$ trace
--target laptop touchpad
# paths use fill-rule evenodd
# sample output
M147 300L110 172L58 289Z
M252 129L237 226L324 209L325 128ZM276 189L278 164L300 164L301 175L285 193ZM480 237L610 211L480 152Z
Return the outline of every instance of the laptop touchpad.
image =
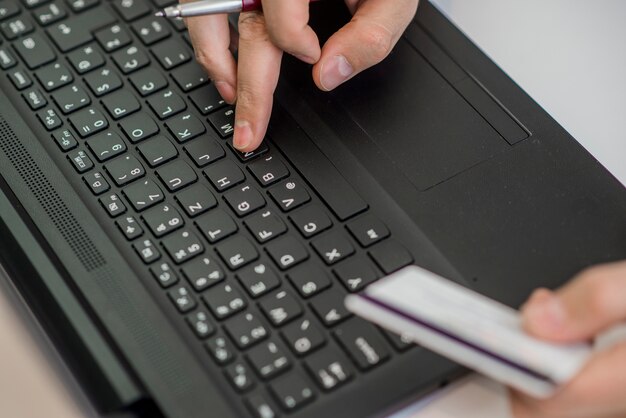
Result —
M500 135L429 63L425 58L412 47L406 39L401 39L394 51L383 63L360 75L336 91L335 96L352 118L395 166L403 172L418 189L424 190L440 183L511 147Z

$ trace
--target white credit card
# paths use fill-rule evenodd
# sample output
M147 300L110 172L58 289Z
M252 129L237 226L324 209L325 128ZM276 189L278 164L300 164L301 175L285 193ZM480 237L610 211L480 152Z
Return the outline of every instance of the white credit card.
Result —
M523 331L518 311L417 266L409 266L371 285L359 294L347 296L345 304L349 310L416 343L505 384L518 389L532 396L543 398L550 396L556 389L577 374L591 354L591 346L587 344L562 345L550 343L531 337Z

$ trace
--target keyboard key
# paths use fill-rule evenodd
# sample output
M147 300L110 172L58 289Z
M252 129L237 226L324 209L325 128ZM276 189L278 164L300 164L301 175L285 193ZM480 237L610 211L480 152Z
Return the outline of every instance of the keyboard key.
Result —
M289 175L289 171L285 165L273 154L269 154L258 160L248 165L248 169L262 186L268 186L273 184Z
M164 19L156 17L148 17L132 24L132 28L135 33L142 42L143 44L148 46L160 41L170 36L171 35L171 31L168 25L166 24Z
M292 372L270 383L271 390L277 399L280 401L281 407L287 411L291 411L297 409L310 402L314 399L315 393L312 385L307 382L298 372Z
M252 297L256 298L274 289L280 285L280 281L277 275L269 266L262 262L258 262L244 268L237 273L237 277L242 285Z
M240 268L249 263L257 259L259 256L255 246L245 237L240 234L221 243L216 246L216 251L229 268L234 270Z
M4 70L8 69L16 65L18 63L17 62L10 51L8 49L0 48L0 68Z
M187 287L183 285L179 285L169 291L168 290L168 295L178 310L182 313L188 312L192 310L197 306L197 302Z
M64 65L57 62L41 69L35 72L35 75L46 91L51 91L69 84L73 81L73 77L71 71Z
M187 189L175 196L175 198L183 209L191 218L199 215L216 206L217 206L217 201L209 189L205 186L201 184L196 184Z
M201 168L225 156L225 153L221 145L209 137L201 137L198 139L183 146L185 151L193 161L197 167Z
M289 217L301 234L306 238L312 237L329 228L332 226L332 221L326 213L324 209L318 205L309 205L289 215Z
M91 100L86 91L81 87L76 85L72 85L61 89L54 93L53 93L52 97L54 101L64 114L68 114L81 109L91 104Z
M168 82L164 76L154 68L149 67L132 74L129 78L130 82L139 94L143 97L147 96L168 86Z
M293 320L303 313L302 308L297 299L292 294L283 290L263 299L260 303L260 308L274 326L280 326Z
M33 12L35 19L40 25L45 26L53 23L65 18L67 15L67 13L60 1L57 1L41 7L37 9Z
M165 119L184 111L187 107L185 102L181 97L181 96L171 90L166 90L149 98L147 102L149 106L160 119Z
M27 72L23 70L18 68L13 70L8 73L9 78L17 90L22 90L32 85L32 81Z
M215 317L220 320L229 317L242 310L247 306L245 300L237 289L229 284L227 283L214 286L209 290L203 294L202 299Z
M92 7L98 4L99 4L100 0L66 0L70 7L75 13L79 13Z
M99 200L101 204L107 211L111 217L115 217L122 214L126 211L126 207L120 199L118 195L113 193L100 198ZM151 247L145 243L144 243L144 247Z
M135 183L127 187L123 191L123 193L136 211L141 211L151 207L163 201L164 197L163 192L155 182L149 179L146 179Z
M122 82L119 76L114 71L107 67L104 67L95 72L86 75L84 80L94 95L100 97L118 89L122 86Z
M284 211L289 211L309 201L310 200L310 196L308 192L301 183L300 181L293 180L289 180L269 189L269 194L280 207Z
M62 52L67 52L75 48L90 42L93 38L92 32L101 28L115 23L115 18L107 9L101 8L90 10L53 25L47 30L48 34L53 41Z
M369 255L385 274L389 274L412 263L413 261L413 256L408 251L408 250L394 240L389 239L375 246L369 251Z
M302 243L291 236L286 236L273 241L267 245L266 249L271 258L278 266L282 270L288 269L305 260L309 257L307 250L302 244Z
M290 362L277 342L269 341L260 344L250 350L247 355L248 360L258 375L265 379L270 379L284 371L290 367Z
M224 327L229 335L240 349L244 349L253 345L265 339L269 334L266 328L254 314L248 312L236 316L226 321Z
M220 95L216 88L212 85L210 85L190 93L189 98L194 105L200 112L202 115L206 115L227 105L224 99ZM156 52L153 48L153 51L156 56Z
M87 174L83 178L83 179L90 189L94 195L99 195L109 190L110 186L108 182L100 172L95 172Z
M206 338L215 332L215 327L210 321L206 312L202 310L199 310L187 316L186 320L189 325L198 338L202 339Z
M262 142L254 151L242 152L238 150L234 147L232 141L231 137L227 142L232 152L237 156L239 160L243 162L247 162L256 158L266 153L269 149L267 145L267 141Z
M168 129L173 136L179 143L183 143L197 137L207 131L204 125L196 116L189 113L186 113L168 120L165 124Z
M160 43L152 48L151 51L162 67L166 70L170 70L178 66L191 60L192 56L185 45L179 39L170 39Z
M150 167L156 167L175 158L178 154L177 150L171 142L164 136L158 135L150 140L142 143L136 148Z
M361 370L368 370L379 365L389 358L390 353L382 336L375 326L359 318L353 318L335 330L335 335L341 346L345 350L355 363Z
M153 266L149 268L154 278L157 280L161 287L165 288L169 287L178 282L178 277L176 273L172 268L168 262L163 262Z
M143 230L135 218L131 216L126 216L119 219L115 222L117 226L122 232L125 236L128 241L133 240L143 235Z
M339 291L338 288L334 287L313 298L311 301L311 306L322 322L328 327L332 326L353 315L344 306L345 293L343 291Z
M142 259L144 263L149 264L153 262L158 260L161 256L159 250L154 245L150 239L141 240L133 244L133 247Z
M206 350L210 353L214 360L220 365L226 364L232 360L235 356L235 351L231 344L225 337L221 336L217 336L208 340L205 346Z
M222 269L213 258L207 256L203 256L190 261L183 266L182 271L184 276L194 289L198 292L200 292L222 281L225 277Z
M95 37L103 49L107 52L112 52L122 47L127 45L131 42L131 38L127 30L119 24L116 24L96 32Z
M149 58L145 52L133 45L131 45L120 50L114 53L111 57L120 70L125 74L129 74L142 68L148 65L150 62Z
M343 353L331 346L329 346L308 357L305 361L305 365L307 369L311 374L322 390L326 391L332 391L350 380L354 376L354 371L349 361Z
M109 125L107 118L98 110L94 108L87 108L76 113L69 117L69 121L82 138L85 138L106 129Z
M388 229L384 223L371 214L367 214L346 224L348 230L363 247L368 247L380 241L385 238L390 234Z
M245 176L240 168L233 162L229 160L222 160L210 166L204 170L204 174L218 191L224 191L244 181L245 180Z
M217 208L201 216L195 220L195 224L209 242L213 244L235 233L238 229L237 225L227 213L221 209Z
M351 243L346 237L345 235L336 230L326 234L312 241L311 244L320 257L323 259L326 264L331 265L336 263L351 255L355 252L354 248Z
M54 109L48 108L37 113L37 116L46 129L50 131L62 125L63 122Z
M378 279L378 275L369 261L363 257L359 256L348 260L337 265L334 269L335 274L346 288L349 292L357 292Z
M239 186L225 194L224 198L233 211L240 217L242 217L263 207L266 203L262 195L254 188L249 185L244 184L243 186Z
M406 351L411 348L416 346L407 335L399 335L390 331L383 329L380 330L387 338L391 344L397 351L402 352Z
M246 402L247 405L252 414L253 418L275 418L279 416L270 402L268 397L258 392L247 397Z
M258 242L263 243L275 238L287 231L287 227L280 217L279 217L270 210L265 211L251 216L245 220L245 224Z
M312 296L329 287L330 287L331 283L330 279L325 271L315 264L308 262L300 265L290 270L287 276L300 295L305 298Z
M232 135L234 131L234 123L235 109L233 105L220 109L212 113L208 116L208 120L210 123L222 138L226 138Z
M67 57L68 60L77 73L84 74L101 66L105 63L104 57L101 55L93 45L88 45L90 46L83 47L70 53Z
M67 155L74 167L78 173L83 173L89 170L95 166L92 161L88 156L83 150L77 150Z
M282 329L281 333L288 346L298 355L302 356L316 349L325 343L325 338L318 326L317 327L310 318L305 317L291 323L286 326Z
M0 24L0 30L8 40L12 40L21 36L28 33L32 32L34 28L32 22L28 18L22 17L17 17L10 20L5 21Z
M225 373L227 378L238 392L244 392L252 388L254 384L253 378L252 374L247 365L240 361L238 361L231 365L226 368Z
M132 143L136 143L152 136L159 132L159 128L155 121L147 114L143 112L139 112L121 121L120 126L125 135Z
M139 160L135 157L131 155L125 155L127 156L120 157L110 161L104 167L117 186L123 186L145 175L145 169Z
M172 233L162 240L162 244L164 248L176 264L180 264L200 254L204 251L204 247L201 242L195 234L187 229L184 229L180 231Z
M151 10L151 8L147 2L143 0L113 0L112 2L113 6L122 17L125 21L131 21L148 14Z
M102 104L104 107L114 120L120 119L137 111L142 107L133 94L126 90L121 90L107 96L102 99Z
M175 69L171 72L171 76L184 93L204 85L209 83L209 77L205 71L197 62L193 61L186 64Z
M175 192L196 181L197 181L197 176L194 170L185 162L181 160L175 160L175 161L159 168L155 171L157 175L170 192Z
M157 237L163 236L172 231L179 228L184 225L183 219L178 211L172 206L168 204L163 204L151 209L143 214L142 218L152 232Z
M22 3L28 8L34 8L42 5L46 3L51 0L22 0Z
M17 53L30 69L36 68L51 62L55 60L56 56L48 43L39 34L33 34L14 43L14 48Z
M100 162L106 161L116 156L125 152L127 148L124 142L119 135L114 132L105 132L89 138L86 142L87 146Z
M20 7L16 1L8 0L2 0L0 3L0 20L6 19L16 15L20 12Z
M67 151L72 149L76 147L78 143L75 138L71 131L66 129L55 132L52 135L55 141L59 147L62 151Z

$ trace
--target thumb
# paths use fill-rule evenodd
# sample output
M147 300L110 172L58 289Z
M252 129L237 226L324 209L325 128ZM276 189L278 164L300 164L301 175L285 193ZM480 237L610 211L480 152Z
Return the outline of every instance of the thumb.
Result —
M351 21L329 38L322 50L322 54L320 59L313 69L313 77L318 87L325 91L330 91L362 71L378 63L387 57L414 16L417 6L418 0L394 0L393 4L387 0L363 0L359 4Z
M626 319L626 302L624 298L626 291L626 262L616 262L587 269L559 290L552 292L546 289L540 289L534 292L528 301L522 308L522 316L524 325L528 332L541 338L559 342L570 342L590 339L605 329L616 323Z

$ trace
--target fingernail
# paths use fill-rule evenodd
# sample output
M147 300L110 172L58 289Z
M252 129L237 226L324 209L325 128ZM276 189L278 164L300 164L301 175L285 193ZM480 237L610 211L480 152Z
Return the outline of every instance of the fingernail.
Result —
M233 145L236 149L241 150L247 147L251 143L253 139L253 135L249 121L241 120L237 120L235 123L235 128L234 132Z
M533 329L542 328L540 329L556 331L560 329L564 326L566 318L566 313L565 308L559 297L551 292L544 292L546 293L534 295L524 307L523 312L524 321Z
M222 97L228 102L232 104L236 96L235 90L233 86L229 83L224 81L215 81L215 86Z
M354 71L352 67L343 55L337 55L325 61L322 65L320 72L320 82L323 88L328 91L332 90L347 80L352 75Z

